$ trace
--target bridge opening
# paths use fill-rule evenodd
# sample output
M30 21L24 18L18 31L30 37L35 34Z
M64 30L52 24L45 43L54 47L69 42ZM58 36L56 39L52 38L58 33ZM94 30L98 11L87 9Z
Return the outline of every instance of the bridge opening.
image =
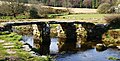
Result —
M80 48L80 41L82 40L77 40L82 37L78 37L77 32L81 31L82 29L79 28L83 28L81 27L83 26L79 27L79 24L75 24L69 25L72 23L66 25L65 23L65 25L63 24L51 24L51 40L53 43L54 41L56 46L52 47L52 43L51 42L50 49L54 49L54 47L57 48L57 52L68 51L74 51L76 48ZM70 47L70 46L74 46L75 47ZM73 32L75 33L76 34L71 33ZM72 27L73 25L74 27L75 28ZM71 30L72 30L72 32L70 31ZM69 31L67 31L68 29ZM72 34L72 38L71 36ZM56 38L56 42L55 40Z
M12 26L12 31L20 35L22 35L22 40L20 40L28 44L32 47L35 47L34 40L33 32L33 28L32 25L22 25L20 26Z
M58 39L57 26L59 26L59 24L50 24L50 36L51 40L50 49L50 54L57 54L58 52Z

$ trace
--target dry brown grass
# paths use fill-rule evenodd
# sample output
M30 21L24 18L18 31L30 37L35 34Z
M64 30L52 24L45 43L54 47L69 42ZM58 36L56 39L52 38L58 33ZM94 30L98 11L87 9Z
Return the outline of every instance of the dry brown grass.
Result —
M67 9L71 12L69 13L97 13L97 9L93 9L85 8L71 8L59 7L52 7L50 8L59 9L63 9L61 10L66 9Z

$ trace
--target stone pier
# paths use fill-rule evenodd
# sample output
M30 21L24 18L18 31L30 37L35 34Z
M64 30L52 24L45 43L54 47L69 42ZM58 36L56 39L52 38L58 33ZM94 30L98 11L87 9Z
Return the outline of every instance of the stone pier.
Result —
M77 37L76 32L76 25L75 27L74 23L69 23L65 24L59 24L61 25L66 37L64 40L65 41L59 41L59 52L64 51L74 51L76 48Z
M34 41L34 47L36 48L40 48L40 43L42 42L41 35L41 29L40 25L34 24L32 25L33 31L33 35L34 39L33 37ZM39 29L39 30L38 31L38 29Z
M38 24L37 23L38 29L41 33L41 38L42 36L41 41L39 44L40 44L40 49L39 53L42 55L46 55L50 53L50 42L51 44L50 35L50 25L45 23L44 23L40 25Z

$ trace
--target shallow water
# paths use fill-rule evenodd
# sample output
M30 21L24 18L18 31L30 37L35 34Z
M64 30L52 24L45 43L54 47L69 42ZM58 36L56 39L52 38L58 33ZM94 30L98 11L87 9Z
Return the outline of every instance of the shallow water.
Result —
M108 58L112 56L112 57L120 58L120 50L117 50L117 49L112 49L110 48L104 51L101 51L101 52L96 51L96 49L89 49L85 51L82 51L82 50L75 53L74 52L65 53L65 54L58 54L57 57L55 58L56 61L112 61L112 60L108 60ZM52 40L51 46L52 47L51 50L53 50L54 52L56 51L56 52L59 52L57 51L59 49L57 48L57 41L58 39L56 38L51 39ZM120 60L117 60L117 61L120 61ZM52 46L53 46L53 47ZM55 48L54 47L55 47Z
M58 49L57 42L58 38L51 38L51 39L50 52L52 54L57 54L58 53Z
M55 54L58 56L54 59L57 61L114 61L112 60L108 60L108 57L112 56L113 57L120 58L120 50L114 49L112 49L110 48L104 51L100 52L96 51L96 49L89 49L85 51L81 51L83 50L73 53L71 52L63 54L58 54L58 48L57 44L58 42L58 38L51 38L50 52L51 54ZM30 45L33 45L33 40L31 36L30 38L28 37L24 36L24 40L28 40L26 42L30 43ZM120 61L120 60L116 60L119 61Z
M26 43L27 43L33 47L34 47L34 43L33 36L29 36L26 35L22 36L22 40Z
M55 57L56 61L111 61L107 59L109 58L108 57L112 56L115 57L120 58L120 51L119 51L115 49L108 49L104 51L100 52L97 52L96 49L91 49L89 50L83 51L79 51L76 53L69 53L68 55L68 53L60 55L59 54L56 58ZM120 61L120 60L119 59L119 61Z

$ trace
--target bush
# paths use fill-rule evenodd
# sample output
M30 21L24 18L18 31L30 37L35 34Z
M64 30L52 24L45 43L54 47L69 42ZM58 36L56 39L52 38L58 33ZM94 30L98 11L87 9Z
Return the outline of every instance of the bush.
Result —
M28 7L23 4L16 3L14 2L15 3L12 2L11 4L5 3L0 5L1 10L0 8L0 14L3 16L14 16L15 17L19 14L24 14L22 13L27 12L28 8Z
M30 18L39 18L38 11L36 8L32 7L30 10Z
M115 13L115 6L114 6L110 7L110 9L108 11L108 13Z
M99 12L97 13L108 13L109 8L110 10L111 5L108 3L104 3L99 6L97 11Z
M119 14L117 15L106 16L105 18L106 22L110 24L108 26L112 28L120 28L120 24L119 26L120 22L120 15Z
M42 7L42 5L38 4L39 5L35 5L31 6L30 11L30 17L33 18L46 18L47 16L47 14L52 13L53 13L53 10L51 8L47 7Z
M30 10L30 17L33 18L48 18L49 16L49 15L47 14L61 14L66 13L64 14L69 13L69 10L65 9L55 9L50 7L46 7L39 4L37 5L33 5ZM49 17L54 17L53 18L56 16L51 16Z

